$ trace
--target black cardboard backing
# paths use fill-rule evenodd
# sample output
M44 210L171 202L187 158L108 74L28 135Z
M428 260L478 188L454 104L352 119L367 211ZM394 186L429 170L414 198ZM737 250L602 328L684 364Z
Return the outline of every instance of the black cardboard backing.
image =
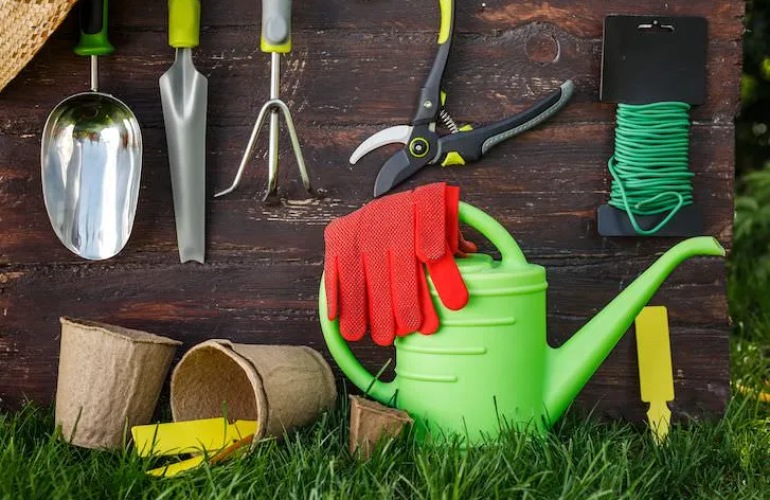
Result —
M605 102L636 104L671 101L684 102L694 105L704 104L706 97L706 63L708 40L708 21L701 17L678 17L613 15L605 18L603 45L602 76L600 91L600 99Z

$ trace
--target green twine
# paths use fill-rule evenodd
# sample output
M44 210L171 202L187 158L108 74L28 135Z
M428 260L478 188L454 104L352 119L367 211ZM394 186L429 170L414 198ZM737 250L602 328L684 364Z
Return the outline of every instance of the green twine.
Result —
M647 236L656 234L677 215L682 208L693 203L693 189L691 181L694 175L689 169L689 104L677 102L663 102L643 105L619 104L617 112L617 124L615 144L615 153L607 164L613 179L609 204L627 213L633 227L638 234ZM667 216L654 228L646 230L639 226L635 217L667 213Z

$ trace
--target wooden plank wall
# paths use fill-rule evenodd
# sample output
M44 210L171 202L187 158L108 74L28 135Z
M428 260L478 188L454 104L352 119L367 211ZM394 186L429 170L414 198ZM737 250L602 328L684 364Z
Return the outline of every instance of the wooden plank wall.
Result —
M294 114L313 181L328 193L323 201L306 200L285 138L281 182L293 201L279 207L264 207L258 200L266 184L265 139L238 192L213 201L212 193L230 184L257 112L268 95L269 57L258 51L259 1L203 2L203 30L195 65L209 78L208 263L179 265L157 78L172 64L173 52L166 44L166 1L138 0L111 3L111 39L118 51L100 62L102 88L127 102L140 119L145 141L144 168L138 213L131 240L120 256L102 263L88 263L69 253L58 241L49 224L42 199L39 162L40 133L48 112L65 96L88 88L88 62L71 53L78 31L73 14L27 68L0 95L0 408L14 408L27 398L46 405L53 397L57 368L59 316L70 315L139 328L183 340L186 347L214 336L242 342L307 344L325 352L317 319L317 286L322 269L323 229L330 219L350 212L369 200L378 168L389 152L380 152L352 168L345 160L360 141L378 129L410 120L419 88L433 60L438 19L438 3L421 0L306 0L294 4L294 52L284 58L282 93ZM498 218L516 237L530 259L549 268L549 339L560 344L673 243L654 239L604 239L597 236L593 210L608 197L609 179L605 164L612 151L614 107L597 103L603 17L613 13L707 16L710 24L708 103L693 112L692 159L698 203L705 210L707 232L730 246L733 208L733 118L738 106L743 2L738 0L643 1L505 0L459 0L455 44L447 72L448 107L459 122L490 122L524 109L568 78L577 82L577 92L570 105L546 125L496 148L483 162L457 169L428 168L407 185L445 180L462 185L464 199ZM670 308L677 398L674 412L680 416L722 411L728 397L728 313L725 295L725 265L717 259L695 259L678 268L653 300ZM584 408L596 407L604 414L640 420L645 410L639 398L633 335L627 335L578 399ZM354 349L369 368L379 367L392 352L362 343Z

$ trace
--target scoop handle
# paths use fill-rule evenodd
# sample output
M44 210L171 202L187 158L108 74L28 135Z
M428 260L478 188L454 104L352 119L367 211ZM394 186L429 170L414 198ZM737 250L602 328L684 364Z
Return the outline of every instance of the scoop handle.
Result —
M75 54L83 56L92 56L107 55L114 52L114 47L109 41L107 32L108 6L108 0L81 0L79 8L80 18L80 39L78 44L75 49Z
M292 42L291 37L291 18L292 0L262 0L262 30L260 47L263 52L274 53L287 53L291 51Z
M169 46L176 48L190 48L197 47L199 43L200 19L200 10L201 8L199 0L168 0L169 16Z

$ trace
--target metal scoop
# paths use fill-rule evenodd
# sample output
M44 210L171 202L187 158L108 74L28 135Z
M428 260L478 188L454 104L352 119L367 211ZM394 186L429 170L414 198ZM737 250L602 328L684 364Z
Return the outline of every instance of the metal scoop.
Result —
M97 56L111 54L114 50L107 38L107 0L83 0L80 7L81 35L75 54L91 56L91 91L70 96L57 105L49 116L43 131L41 150L42 182L45 205L53 228L62 243L75 254L90 260L108 259L120 252L128 241L134 221L139 191L142 157L142 140L138 121L127 105L110 95L98 91L98 69Z

